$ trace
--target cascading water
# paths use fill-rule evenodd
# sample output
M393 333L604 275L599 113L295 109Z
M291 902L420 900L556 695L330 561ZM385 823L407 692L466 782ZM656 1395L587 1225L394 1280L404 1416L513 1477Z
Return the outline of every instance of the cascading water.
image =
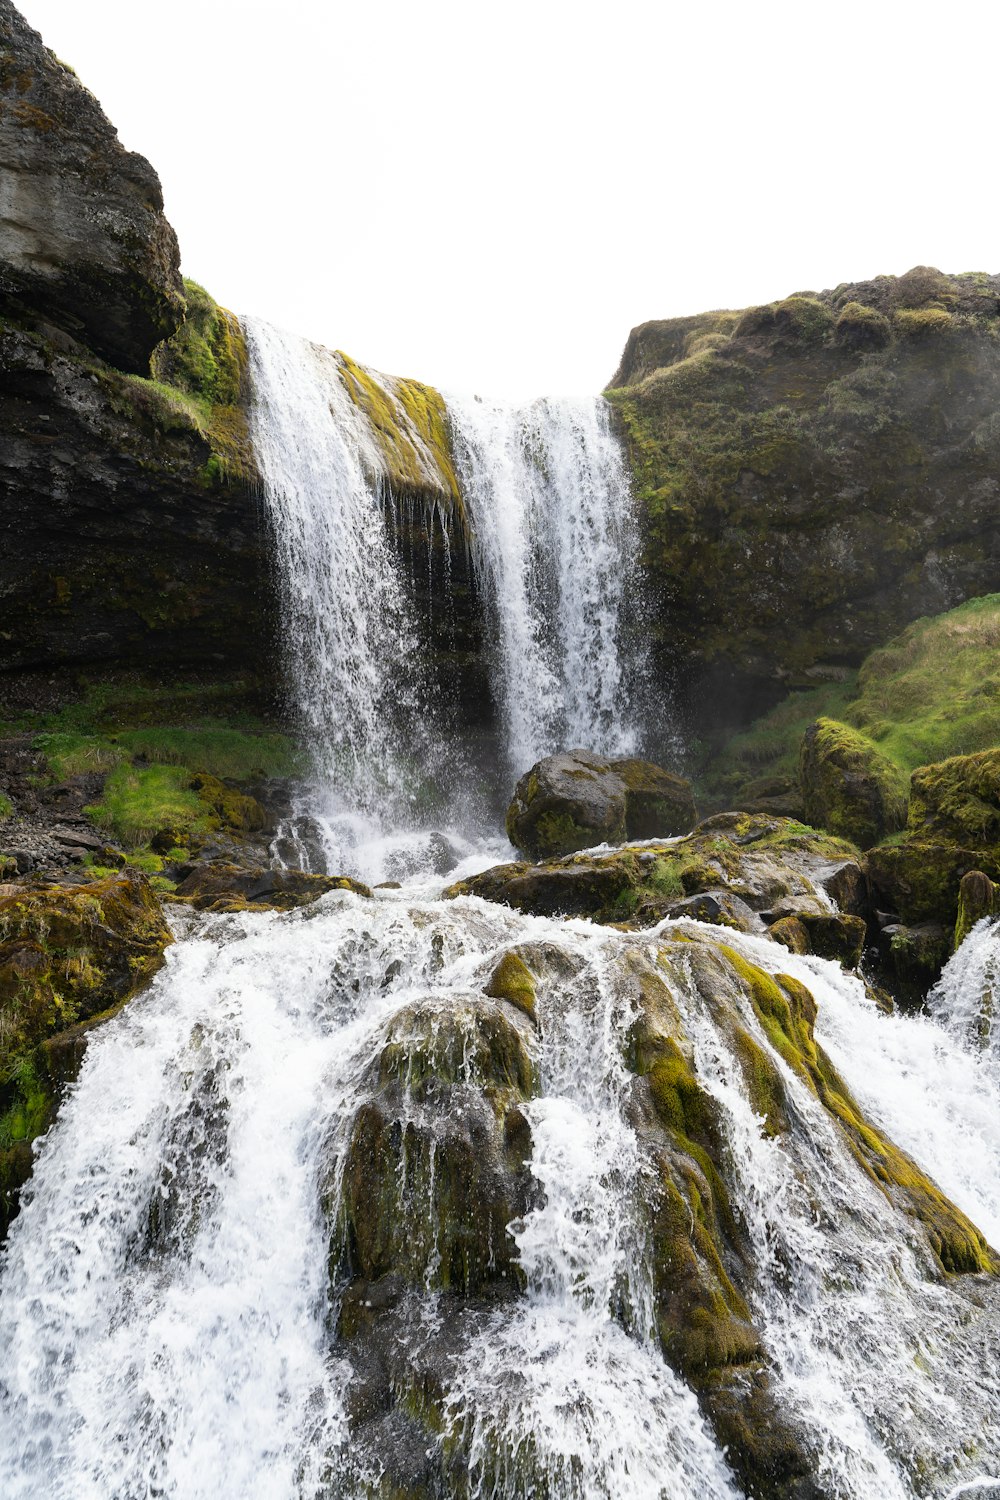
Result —
M249 318L244 323L252 374L251 430L273 539L290 690L313 764L313 783L299 812L309 814L328 867L382 878L386 838L420 823L419 802L429 782L436 749L434 704L415 635L411 607L389 529L384 456L368 419L347 393L341 356ZM310 868L317 858L297 836L294 823L285 833L296 861ZM391 382L381 387L383 400L394 401ZM406 411L398 407L398 424L406 429Z
M537 1095L524 1106L531 1132L530 1171L541 1192L513 1231L526 1281L523 1296L480 1307L471 1327L448 1324L450 1300L438 1290L438 1194L449 1190L446 1166L407 1202L406 1236L425 1258L405 1299L415 1365L441 1346L428 1379L438 1393L438 1437L424 1440L420 1461L439 1474L425 1491L485 1500L737 1500L742 1494L690 1391L663 1361L655 1342L646 1208L651 1192L647 1148L635 1129L626 1059L636 1009L628 956L652 963L676 924L640 935L522 915L469 898L443 903L416 889L373 901L337 893L303 913L194 919L149 992L94 1036L77 1086L42 1149L25 1206L12 1231L0 1291L0 1491L7 1500L124 1500L153 1494L174 1500L364 1500L393 1488L390 1455L356 1426L372 1354L336 1333L343 1180L329 1166L368 1109L366 1088L397 1066L403 1013L475 1015L496 960L515 943L541 954L536 1041ZM995 1357L997 1308L980 1281L942 1281L914 1227L847 1154L822 1107L788 1068L747 1005L742 1021L782 1071L797 1130L778 1142L751 1107L724 1030L684 970L684 946L670 986L703 1083L727 1122L735 1207L757 1248L754 1302L786 1413L801 1432L823 1494L845 1500L986 1493L1000 1456ZM734 938L756 963L806 978L820 999L824 1043L866 1104L995 1238L999 1214L1000 1117L995 1083L930 1021L880 1016L857 981L822 960L796 958L768 942ZM410 1058L400 1105L403 1137L421 1114L426 1065ZM476 1074L471 1044L457 1054L455 1088L469 1089ZM928 1109L927 1056L943 1061Z
M346 385L344 358L248 318L245 325L252 375L251 429L274 543L290 687L314 765L314 784L299 811L318 829L325 867L382 879L421 864L403 831L426 823L419 806L440 764L442 708L422 667L415 610L390 526L402 502L391 491L380 437ZM641 654L628 632L636 614L637 530L625 464L603 400L539 401L525 408L452 398L448 412L475 571L488 615L486 626L505 767L479 766L468 778L506 796L510 780L543 755L569 745L624 755L638 746ZM417 462L432 468L390 378L362 372L412 443ZM278 843L295 862L315 866L316 855L300 837L301 815ZM452 807L449 843L461 851L477 830ZM462 802L462 777L453 745L448 756L451 800ZM435 505L427 506L427 532L439 524L446 551L452 538Z
M541 400L520 408L484 400L448 398L456 461L472 529L474 565L491 615L495 691L500 707L508 772L518 775L541 757L560 748L581 747L601 753L634 754L640 737L635 691L641 676L641 653L629 635L629 612L636 609L638 532L626 467L603 399Z
M952 956L928 997L928 1011L952 1037L981 1052L984 1064L1000 1078L1000 929L994 919L986 918L977 923L967 935L957 952Z
M674 1256L731 1255L737 1322L761 1347L734 1373L722 1406L762 1380L809 1476L803 1493L832 1500L938 1500L1000 1496L997 1280L983 1271L946 1275L924 1222L862 1166L828 1109L735 981L706 992L693 955L718 943L719 931L688 921L641 932L526 916L472 897L440 900L430 833L415 804L441 732L420 663L412 601L395 547L384 448L346 383L343 358L247 321L255 399L251 422L275 544L292 691L315 767L306 803L329 865L410 883L367 899L336 891L302 912L177 917L178 941L152 987L93 1035L79 1078L44 1142L3 1256L0 1302L0 1496L19 1500L385 1500L402 1494L456 1500L750 1500L757 1488L712 1432L713 1394L685 1383L664 1304L691 1284ZM509 773L565 743L620 754L636 749L636 654L628 648L637 547L628 487L604 403L541 402L522 409L452 401L450 414L478 578L494 625L496 694ZM1000 1244L1000 1073L995 1052L996 927L980 923L947 968L924 1017L883 1016L840 966L727 932L737 956L803 982L818 1001L816 1035L867 1117L919 1165L994 1245ZM657 1102L636 1048L651 1006L670 1020L655 1056L699 1092L718 1124L717 1162L687 1135L686 1105ZM757 1055L779 1077L788 1128L770 1129L747 1078L746 1057ZM536 985L528 1012L495 986L512 948L531 959ZM699 1183L726 1204L733 1241L705 1251ZM489 860L454 837L439 859L454 879ZM362 373L393 404L394 383Z

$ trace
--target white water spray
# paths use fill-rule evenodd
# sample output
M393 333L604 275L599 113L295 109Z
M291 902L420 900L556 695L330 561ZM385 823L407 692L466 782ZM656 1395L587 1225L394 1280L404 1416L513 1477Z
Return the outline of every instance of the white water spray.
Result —
M629 698L641 673L635 641L627 640L627 615L635 603L638 544L637 522L622 451L611 429L609 409L604 400L541 400L519 408L485 400L449 398L456 462L472 528L474 565L491 617L494 652L493 668L509 771L518 775L545 754L570 746L617 754L634 753L639 739L638 708Z

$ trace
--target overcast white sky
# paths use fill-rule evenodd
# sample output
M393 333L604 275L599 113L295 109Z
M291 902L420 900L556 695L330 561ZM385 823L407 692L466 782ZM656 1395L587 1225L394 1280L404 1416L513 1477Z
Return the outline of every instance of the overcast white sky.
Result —
M933 9L913 3L677 3L433 0L19 0L22 12L98 96L127 146L148 156L163 180L167 212L180 238L184 270L235 311L254 312L385 370L458 390L524 395L597 391L609 380L632 324L714 307L739 306L929 262L949 271L1000 269L996 78L1000 6L963 0Z

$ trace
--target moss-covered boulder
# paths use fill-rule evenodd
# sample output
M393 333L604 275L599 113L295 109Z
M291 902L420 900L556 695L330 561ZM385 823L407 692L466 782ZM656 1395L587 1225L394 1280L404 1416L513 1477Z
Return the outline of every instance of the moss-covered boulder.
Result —
M962 878L959 886L958 909L951 949L956 952L970 931L979 921L1000 915L1000 886L981 871L968 871Z
M911 777L908 828L912 837L923 839L946 839L971 847L992 847L1000 845L1000 748L972 755L952 757L940 763L917 768Z
M520 779L507 813L506 828L511 842L531 859L546 859L606 842L671 836L690 830L696 818L689 782L648 762L632 759L608 760L585 750L572 750L544 758Z
M369 899L372 893L369 887L347 876L314 875L295 869L279 870L254 866L237 865L223 861L210 861L193 868L176 887L174 898L187 902L200 911L233 912L248 910L292 910L310 904L331 891L349 891Z
M824 828L865 848L903 827L906 821L905 781L897 770L862 733L829 718L820 718L804 732L800 755L800 774L805 822Z
M534 1027L517 1004L473 995L413 1001L389 1022L378 1056L362 1083L360 1100L335 1149L328 1173L327 1194L341 1205L331 1257L334 1275L371 1281L392 1275L411 1286L470 1294L493 1282L521 1282L509 1225L527 1211L533 1188L527 1165L532 1138L522 1107L536 1090Z
M89 884L73 886L0 886L0 1235L16 1210L18 1192L31 1170L30 1142L52 1122L61 1085L76 1074L90 1028L106 1018L146 984L162 963L165 949L172 939L158 902L145 878L134 870Z
M896 914L907 924L939 923L952 928L957 918L959 888L963 877L973 871L981 871L992 880L1000 880L1000 850L977 850L948 842L925 839L907 839L898 843L879 846L866 852L865 863L876 906L888 913Z

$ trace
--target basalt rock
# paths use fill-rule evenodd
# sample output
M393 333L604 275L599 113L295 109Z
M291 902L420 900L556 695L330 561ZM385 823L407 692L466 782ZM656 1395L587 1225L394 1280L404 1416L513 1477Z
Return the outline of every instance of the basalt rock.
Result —
M55 325L120 369L146 375L152 349L179 327L184 307L176 238L165 218L158 175L144 158L124 149L96 99L46 47L8 0L0 2L0 308Z
M527 1166L531 1134L521 1107L536 1090L532 1024L516 1006L504 1001L471 996L447 1002L415 1001L393 1016L356 1110L330 1164L329 1188L344 1204L332 1260L342 1273L372 1281L395 1275L406 1285L475 1295L492 1282L522 1282L509 1225L528 1210L534 1189Z
M695 810L689 783L651 763L633 759L608 760L585 750L571 750L544 758L519 780L505 822L510 841L531 859L546 859L605 842L672 836L689 830L695 821Z

